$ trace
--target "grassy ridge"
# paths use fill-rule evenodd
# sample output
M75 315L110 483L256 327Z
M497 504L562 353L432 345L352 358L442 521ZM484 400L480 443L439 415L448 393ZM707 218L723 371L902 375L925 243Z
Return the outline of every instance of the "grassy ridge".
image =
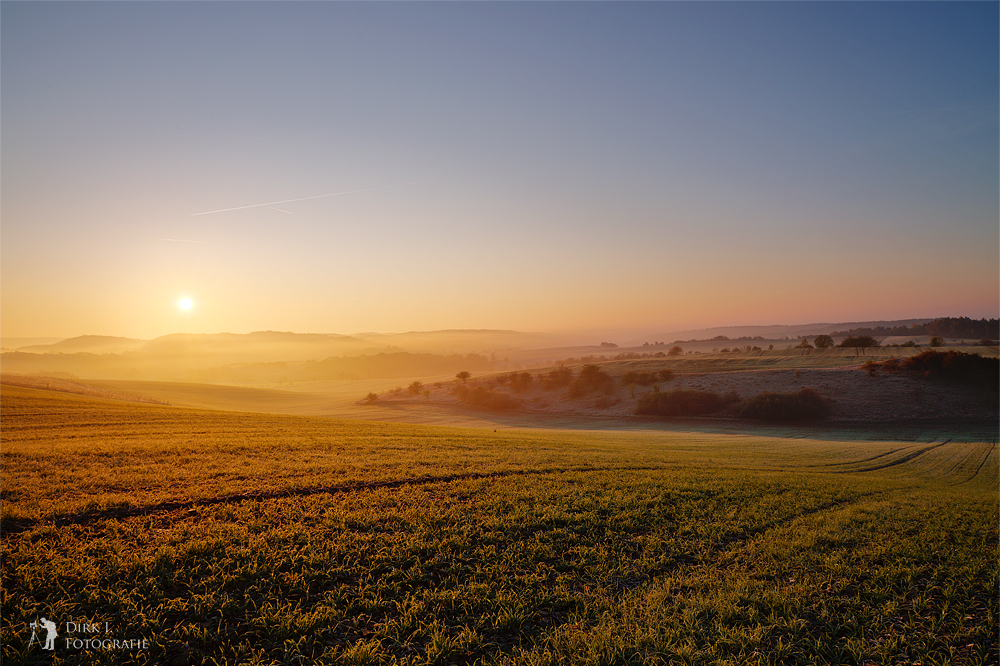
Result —
M571 663L997 663L997 452L991 443L837 443L714 435L469 430L187 410L4 387L3 398L3 656L5 663ZM148 637L153 645L142 652L58 649L54 658L28 646L28 622L40 617L111 622L122 636Z

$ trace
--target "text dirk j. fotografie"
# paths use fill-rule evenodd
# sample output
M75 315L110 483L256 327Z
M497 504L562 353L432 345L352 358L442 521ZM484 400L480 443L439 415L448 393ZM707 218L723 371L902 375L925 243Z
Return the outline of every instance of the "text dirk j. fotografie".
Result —
M150 646L149 638L120 638L109 635L112 630L108 622L97 623L66 621L64 627L65 633L63 637L65 647L69 649L137 650L148 650Z

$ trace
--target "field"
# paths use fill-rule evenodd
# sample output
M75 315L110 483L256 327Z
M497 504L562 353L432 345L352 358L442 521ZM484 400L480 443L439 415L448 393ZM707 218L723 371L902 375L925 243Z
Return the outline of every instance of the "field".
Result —
M647 664L997 664L998 455L994 441L853 442L647 430L469 429L201 410L3 386L3 662L44 663ZM59 623L55 656L31 643L31 623L43 616Z

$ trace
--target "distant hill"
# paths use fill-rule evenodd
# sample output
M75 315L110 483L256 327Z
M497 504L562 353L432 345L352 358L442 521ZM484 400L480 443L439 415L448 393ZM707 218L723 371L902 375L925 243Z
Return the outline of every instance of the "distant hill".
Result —
M4 337L0 339L0 348L7 350L13 350L28 346L45 345L56 343L66 338L59 337Z
M867 327L899 327L925 324L934 320L932 318L901 320L835 323L818 323L790 325L740 326L730 326L700 329L689 329L639 337L628 342L625 346L640 346L645 342L661 341L668 343L692 340L708 340L717 336L723 335L731 339L746 337L760 336L766 339L781 339L788 337L793 339L822 334L831 334L836 331Z
M963 338L996 340L1000 338L1000 322L996 319L989 319L973 320L967 317L955 318L945 317L921 324L902 325L898 326L888 325L858 327L843 331L835 331L833 335L854 336L858 335L883 336L936 336L955 339Z
M112 336L85 335L62 340L48 344L42 344L20 347L18 351L34 353L121 353L138 349L148 341L145 340Z
M559 336L506 330L476 329L453 329L432 331L414 331L403 333L385 334L369 333L356 335L370 343L372 347L383 345L419 352L452 353L470 353L497 352L518 349L533 349L555 345L564 342Z
M298 377L301 373L280 368L249 368L256 364L309 364L335 358L339 360L308 368L305 376L319 378L355 376L405 376L427 372L431 374L484 367L493 353L501 357L505 350L545 345L556 338L513 331L473 330L447 330L393 334L304 334L264 330L247 334L173 334L147 340L101 336L81 336L51 344L4 352L0 360L6 373L66 373L90 379L136 379L179 380L199 377L201 381L225 381L271 373L279 376ZM452 358L456 354L486 354L480 360ZM372 358L355 363L345 358L363 354Z

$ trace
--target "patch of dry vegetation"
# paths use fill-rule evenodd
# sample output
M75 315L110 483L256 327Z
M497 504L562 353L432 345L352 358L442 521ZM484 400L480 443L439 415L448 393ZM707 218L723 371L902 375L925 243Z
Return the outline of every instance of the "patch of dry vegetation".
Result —
M136 393L108 388L92 384L55 377L26 375L20 375L5 373L0 376L0 384L65 392L113 399L156 404L170 404L167 401Z

